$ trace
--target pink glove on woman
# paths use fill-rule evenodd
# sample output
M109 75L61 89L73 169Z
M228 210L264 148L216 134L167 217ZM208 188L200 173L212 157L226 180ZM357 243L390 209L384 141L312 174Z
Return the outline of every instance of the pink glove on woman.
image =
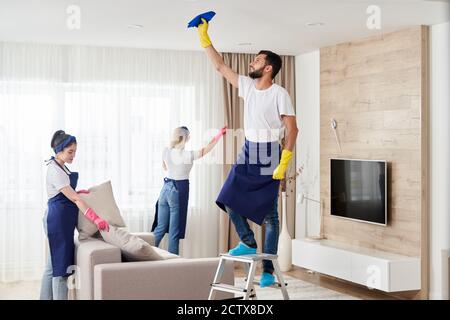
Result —
M109 231L109 225L107 221L101 218L97 215L93 209L90 208L89 207L85 213L85 217L91 221L96 225L99 230L102 230Z
M91 192L87 190L82 189L84 190L81 190L77 191L77 194L88 194Z
M213 138L215 140L213 141L218 141L225 133L226 135L227 126L224 126L224 127L220 129L219 133Z

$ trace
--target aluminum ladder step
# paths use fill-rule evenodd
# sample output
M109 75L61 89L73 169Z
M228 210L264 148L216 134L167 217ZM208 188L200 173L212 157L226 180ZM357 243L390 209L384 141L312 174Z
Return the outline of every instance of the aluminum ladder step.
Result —
M260 282L254 280L256 272L257 263L263 260L271 260L274 267L274 275L279 280L267 288L280 289L285 300L289 300L289 296L286 288L287 284L284 280L283 276L278 264L277 255L262 253L264 254L257 254L237 256L232 256L228 254L221 254L218 267L213 281L208 299L213 301L216 291L220 291L242 295L244 300L253 299L257 299L256 294L255 285L260 285ZM241 262L245 264L247 275L245 279L245 286L244 288L227 284L221 283L221 281L224 271L225 263L228 259L234 262Z
M212 284L212 289L216 290L221 291L232 293L245 293L248 291L244 288L243 288L226 284L218 283L220 284Z

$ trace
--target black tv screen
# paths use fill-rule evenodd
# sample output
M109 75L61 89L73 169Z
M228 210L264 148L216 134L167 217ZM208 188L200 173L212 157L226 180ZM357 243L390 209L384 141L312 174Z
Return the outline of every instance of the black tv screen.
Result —
M386 174L387 170L386 165L386 161L331 159L331 180L330 191L331 215L383 225L387 225Z

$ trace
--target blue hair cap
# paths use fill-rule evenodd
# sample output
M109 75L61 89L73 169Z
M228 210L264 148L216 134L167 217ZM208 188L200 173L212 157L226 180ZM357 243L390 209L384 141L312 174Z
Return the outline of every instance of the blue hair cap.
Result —
M56 154L62 151L68 146L74 142L76 142L76 138L74 136L70 136L68 137L58 145L54 148L54 150L55 154Z

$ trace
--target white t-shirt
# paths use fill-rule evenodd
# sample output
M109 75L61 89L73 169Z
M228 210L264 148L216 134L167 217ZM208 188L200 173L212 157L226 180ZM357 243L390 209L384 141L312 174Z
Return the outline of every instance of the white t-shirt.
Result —
M70 179L68 175L70 173L64 170L55 163L55 161L52 161L48 164L46 180L46 184L48 199L50 199L57 195L63 187L70 186Z
M175 180L182 180L189 179L189 174L192 168L194 161L201 157L200 151L187 151L183 149L170 148L165 148L163 152L163 161L166 163L168 171L167 174L167 178Z
M295 116L295 114L291 99L286 89L274 83L269 89L260 90L256 89L254 80L249 77L239 75L239 97L244 98L244 128L246 139L252 142L268 142L281 141L284 134L284 124L280 115Z

